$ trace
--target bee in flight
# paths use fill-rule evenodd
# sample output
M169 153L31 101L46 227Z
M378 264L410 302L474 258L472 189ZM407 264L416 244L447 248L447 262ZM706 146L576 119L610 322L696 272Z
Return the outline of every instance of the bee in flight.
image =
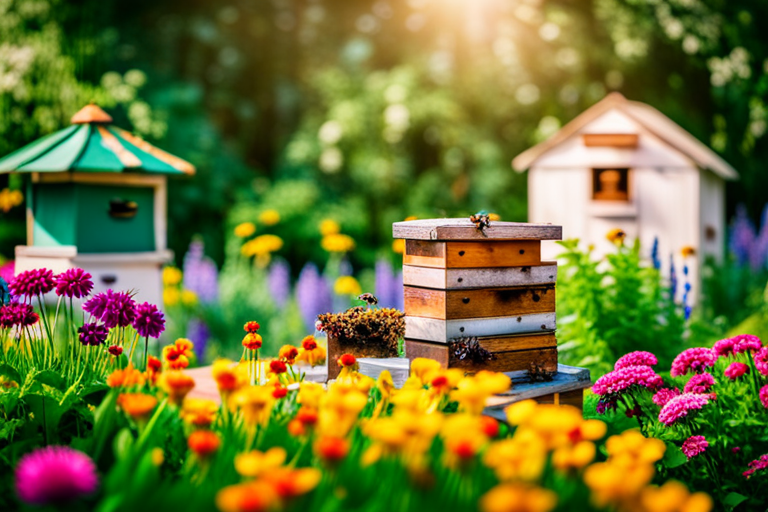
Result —
M365 302L369 307L373 306L378 304L378 300L373 294L369 293L365 293L358 296L358 300Z
M475 224L475 227L484 234L485 234L483 230L487 227L490 227L490 218L488 214L483 212L479 212L470 216L470 221Z

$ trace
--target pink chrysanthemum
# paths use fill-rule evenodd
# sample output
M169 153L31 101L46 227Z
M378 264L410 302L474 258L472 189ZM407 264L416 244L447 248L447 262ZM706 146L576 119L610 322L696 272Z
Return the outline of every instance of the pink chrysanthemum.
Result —
M630 366L652 366L657 365L658 361L655 355L646 351L634 351L619 358L614 365L614 370L618 370Z
M743 476L748 479L757 471L765 470L768 466L768 454L764 454L759 458L749 463L748 465L750 469L749 469L743 473Z
M673 398L681 395L681 391L677 388L662 388L654 394L652 399L655 404L661 407L665 405Z
M764 347L760 349L760 350L753 354L753 358L755 366L759 373L765 376L768 376L768 347Z
M16 490L21 500L29 504L39 505L63 503L93 493L98 485L98 478L95 464L86 454L65 446L48 446L36 450L22 457L17 466L15 473Z
M61 296L80 298L85 297L92 291L93 287L92 277L90 273L86 272L80 268L73 268L67 270L56 276L56 295Z
M760 389L759 394L759 398L763 406L767 409L768 409L768 385L765 385Z
M659 416L659 421L665 425L669 426L681 419L686 417L690 411L698 410L708 404L710 398L708 395L704 395L689 393L685 393L681 395L673 398L661 409Z
M133 326L140 336L158 338L165 328L165 321L163 313L155 305L145 302L136 307L136 315L133 322Z
M713 366L717 358L715 352L708 348L698 347L688 349L680 353L674 360L671 367L671 374L673 377L685 375L690 372L695 373L701 373L708 367Z
M700 435L695 435L697 436L692 436L687 439L684 442L681 448L682 452L690 459L702 453L706 450L709 445L705 437Z
M694 374L684 387L683 392L688 393L703 394L708 392L709 390L715 383L714 377L710 373Z
M742 376L750 371L749 366L743 363L739 362L733 362L728 366L724 372L725 376L729 378L730 380L734 380Z
M52 271L48 269L42 268L21 272L9 283L8 287L12 296L19 297L35 297L50 292L55 287L55 281Z
M719 357L727 357L733 355L736 342L734 338L725 338L727 339L720 340L715 343L712 350Z
M107 328L112 328L116 326L124 327L131 325L136 315L135 302L129 294L124 292L115 292L110 289L105 292L97 294L92 298L83 304L83 309L94 317L102 321Z
M33 325L39 321L39 316L35 311L32 305L21 303L11 303L0 308L0 327L7 328L18 326L24 327Z
M592 387L593 392L600 395L604 395L621 392L632 386L639 386L655 390L659 388L663 385L663 379L648 366L628 366L609 373L599 378Z
M731 338L735 341L734 350L735 353L742 353L748 351L759 351L762 347L762 343L760 339L756 336L747 334L742 334Z

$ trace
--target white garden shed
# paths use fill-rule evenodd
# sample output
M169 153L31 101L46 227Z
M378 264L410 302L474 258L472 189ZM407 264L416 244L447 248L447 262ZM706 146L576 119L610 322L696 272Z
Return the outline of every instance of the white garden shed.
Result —
M690 264L691 284L699 284L699 265L708 254L720 261L725 247L724 181L738 179L738 173L712 150L660 112L647 104L628 100L619 93L612 93L581 114L548 139L517 156L511 164L519 173L528 170L528 221L534 223L551 223L563 226L563 239L578 238L585 244L593 244L598 256L612 250L605 234L613 228L622 228L630 241L639 236L645 256L649 256L655 239L659 239L659 255L664 273L668 273L670 255L674 255L678 276L682 278L682 247L689 246L696 250L696 264ZM552 242L542 245L542 257L554 258L560 251Z

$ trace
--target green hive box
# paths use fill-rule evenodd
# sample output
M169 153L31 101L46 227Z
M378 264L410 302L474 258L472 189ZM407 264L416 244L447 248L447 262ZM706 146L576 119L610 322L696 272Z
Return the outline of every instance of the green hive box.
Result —
M161 267L173 257L166 247L166 203L167 175L190 175L196 171L192 165L151 145L127 132L111 125L111 117L95 105L88 105L72 117L72 126L44 137L0 159L0 173L16 172L28 174L26 195L27 207L27 245L16 247L16 272L43 267L59 272L69 267L82 267L94 276L94 294L110 288L137 291L137 299L162 304Z

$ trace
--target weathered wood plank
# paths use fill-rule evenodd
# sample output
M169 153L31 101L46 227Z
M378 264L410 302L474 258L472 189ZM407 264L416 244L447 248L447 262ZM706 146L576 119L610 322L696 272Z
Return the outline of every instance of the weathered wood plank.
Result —
M544 285L542 286L459 290L442 290L405 286L404 291L404 308L407 315L430 318L447 319L482 318L553 312L555 311L555 285Z
M455 338L464 337L472 337L493 336L551 331L556 330L556 316L555 312L523 315L473 319L444 320L411 316L406 315L406 338L410 339L446 343Z
M549 395L560 392L560 400L572 401L570 396L562 397L570 392L581 392L591 386L590 372L586 369L562 365L558 365L558 371L551 382L537 382L515 383L512 389L505 394L492 397L486 402L485 414L490 414L497 417L501 410L513 403L528 399L549 399Z
M562 240L562 227L549 224L537 224L496 221L492 221L490 225L481 232L468 218L446 218L442 219L432 219L398 222L393 224L393 238L425 240Z
M541 262L540 265L513 267L462 269L452 269L432 268L408 265L403 265L403 285L439 289L459 289L526 286L541 284L552 284L556 282L557 274L557 262Z
M421 357L437 360L444 367L461 369L471 373L483 370L502 372L525 371L531 369L531 364L535 363L546 371L553 372L557 370L557 352L556 348L495 352L491 360L479 363L474 363L468 359L462 360L456 358L450 346L443 344L417 341L405 339L406 356L411 360Z
M535 240L490 241L485 243L475 242L428 242L417 240L407 240L403 260L405 265L439 268L466 268L511 267L537 265L541 264L540 247L540 242Z

